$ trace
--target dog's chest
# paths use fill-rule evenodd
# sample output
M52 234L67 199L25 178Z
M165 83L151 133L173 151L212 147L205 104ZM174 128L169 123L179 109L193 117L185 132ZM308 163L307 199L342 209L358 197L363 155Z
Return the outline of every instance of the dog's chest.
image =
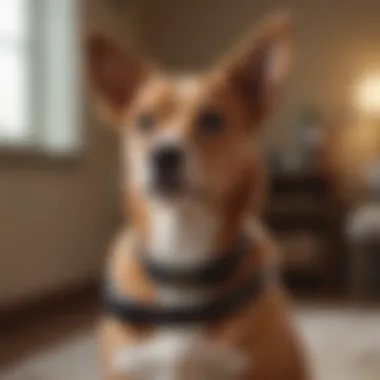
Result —
M209 255L213 248L214 238L215 232L217 228L217 221L208 213L195 207L187 210L173 210L156 207L150 218L150 238L148 242L148 251L153 260L168 267L185 267L197 266L202 264L210 259ZM205 289L181 288L177 286L172 286L157 284L158 302L165 305L174 306L186 306L202 302L211 295Z
M117 369L129 375L131 380L203 380L218 379L235 380L242 369L244 364L240 355L233 348L223 347L214 343L204 334L202 325L194 325L185 327L173 327L157 328L150 338L136 346L126 348L120 351L116 359ZM150 239L148 243L148 251L155 260L168 265L196 265L208 260L207 253L212 251L213 238L217 227L217 222L210 215L194 208L187 213L178 213L173 211L156 209L150 220ZM205 290L188 290L180 289L174 286L157 286L158 302L165 306L184 307L204 301L211 295Z

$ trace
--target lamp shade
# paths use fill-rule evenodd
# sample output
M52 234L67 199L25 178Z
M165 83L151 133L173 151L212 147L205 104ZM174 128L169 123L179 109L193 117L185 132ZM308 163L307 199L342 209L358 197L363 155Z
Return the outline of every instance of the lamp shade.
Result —
M364 78L359 82L356 97L356 101L359 112L364 113L370 115L376 115L380 116L380 71L379 73L368 76Z

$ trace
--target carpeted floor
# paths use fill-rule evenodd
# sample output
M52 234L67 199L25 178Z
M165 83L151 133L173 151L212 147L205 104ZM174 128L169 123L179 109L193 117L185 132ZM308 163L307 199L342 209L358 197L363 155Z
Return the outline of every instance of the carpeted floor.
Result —
M317 380L380 380L380 311L360 311L336 309L309 309L299 311L296 316L297 321L308 345ZM100 380L96 354L97 347L94 335L91 331L83 331L75 336L68 337L66 341L38 353L18 363L0 374L0 380Z

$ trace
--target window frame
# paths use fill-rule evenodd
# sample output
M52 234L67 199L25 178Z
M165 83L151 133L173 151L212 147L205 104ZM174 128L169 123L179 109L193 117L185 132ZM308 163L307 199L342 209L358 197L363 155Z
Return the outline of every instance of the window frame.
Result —
M76 157L82 149L83 143L83 109L84 103L81 77L82 65L80 51L80 26L81 2L77 0L28 0L28 26L30 38L27 42L27 54L30 60L28 71L29 84L27 97L30 121L26 135L20 138L8 138L0 135L0 154L4 155L51 157ZM54 54L60 53L57 47L66 48L65 53L69 63L65 65L57 64L57 58L54 62ZM66 96L66 108L59 113L59 98L64 101ZM63 124L64 119L68 121L67 129ZM59 86L66 94L60 93ZM49 109L53 104L55 111Z

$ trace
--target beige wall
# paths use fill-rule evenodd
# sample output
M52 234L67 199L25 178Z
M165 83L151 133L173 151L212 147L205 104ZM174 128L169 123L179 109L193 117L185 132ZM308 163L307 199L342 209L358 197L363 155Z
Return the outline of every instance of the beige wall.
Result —
M120 206L118 186L118 168L116 136L98 124L88 111L84 127L86 134L85 147L79 159L57 160L41 157L40 159L0 155L0 308L14 303L87 282L99 275L103 264L106 248L120 221ZM91 0L91 12L84 14L86 23L90 22L105 28L109 27L111 32L118 30L129 30L125 35L135 36L135 23L138 12L134 11L134 7L127 9L129 15L123 16L116 10L98 10L94 5L95 1Z
M4 158L0 164L0 305L11 302L17 302L19 298L39 295L89 280L99 273L107 243L118 222L117 194L116 189L115 143L109 136L95 126L88 133L89 140L82 156L78 159L68 163L42 160Z

